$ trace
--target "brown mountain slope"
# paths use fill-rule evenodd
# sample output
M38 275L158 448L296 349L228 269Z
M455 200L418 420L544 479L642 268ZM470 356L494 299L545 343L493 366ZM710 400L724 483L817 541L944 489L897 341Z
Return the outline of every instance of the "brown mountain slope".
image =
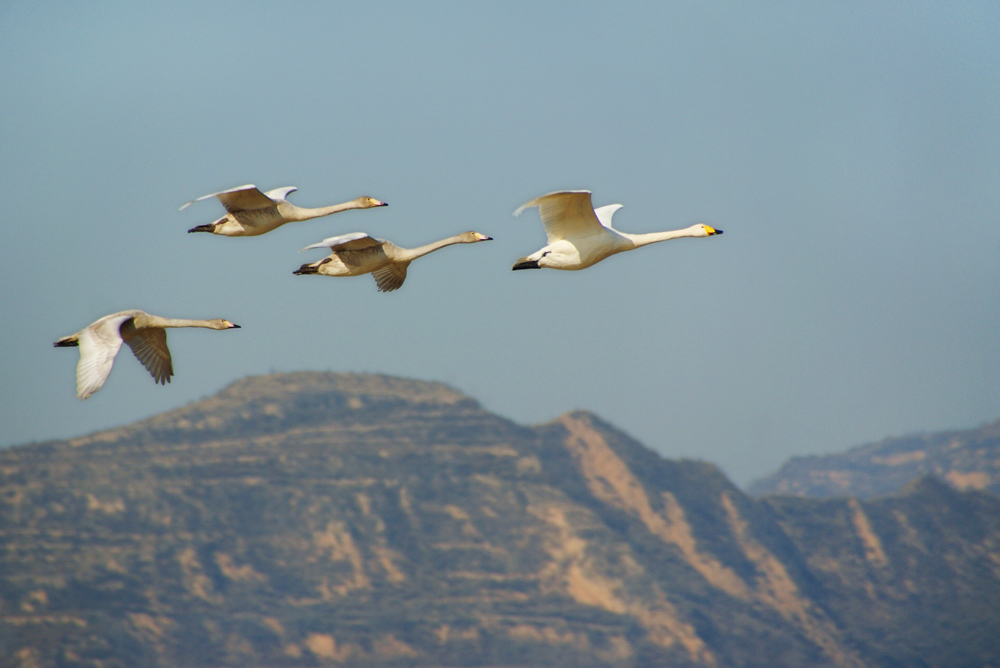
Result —
M752 494L760 496L767 494L791 494L816 497L851 496L867 498L894 493L915 479L929 475L944 479L959 489L986 490L1000 494L1000 421L974 429L950 431L886 439L877 443L859 446L838 454L792 458L776 472L751 484L747 490Z
M1000 499L925 482L896 497L870 502L748 498L705 463L666 461L589 413L571 413L538 428L525 428L482 410L474 401L438 384L376 376L299 372L245 379L206 400L123 428L69 441L30 445L0 453L0 668L11 666L758 666L983 665L999 663Z

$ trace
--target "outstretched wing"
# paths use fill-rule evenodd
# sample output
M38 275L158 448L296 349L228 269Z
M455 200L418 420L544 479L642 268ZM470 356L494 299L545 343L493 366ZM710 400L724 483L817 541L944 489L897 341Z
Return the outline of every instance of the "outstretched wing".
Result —
M329 248L331 252L345 250L360 250L373 247L381 246L383 241L371 237L365 233L356 232L328 238L320 242L304 247L301 251L318 248Z
M239 187L203 196L182 205L180 211L186 208L192 203L214 197L218 198L229 213L274 207L276 203L258 189L255 185L248 184Z
M107 380L113 365L114 360L123 342L120 330L121 325L135 316L131 312L104 317L81 331L78 337L80 356L76 371L77 383L77 397L83 401L99 390Z
M406 278L407 270L407 264L399 262L392 262L379 269L372 272L377 285L378 291L385 292L393 291L401 287Z
M514 212L518 216L524 209L537 206L550 244L560 240L584 237L600 232L604 227L598 219L591 203L591 193L587 191L564 191L550 193L525 203Z
M134 354L152 376L157 384L165 384L169 382L173 373L171 355L166 342L166 331L160 328L138 329L126 342Z
M289 194L298 190L297 187L282 187L265 192L264 195L275 202L285 200Z
M609 229L614 229L612 225L612 218L614 213L619 209L623 208L623 204L611 204L594 209L595 214L602 226Z

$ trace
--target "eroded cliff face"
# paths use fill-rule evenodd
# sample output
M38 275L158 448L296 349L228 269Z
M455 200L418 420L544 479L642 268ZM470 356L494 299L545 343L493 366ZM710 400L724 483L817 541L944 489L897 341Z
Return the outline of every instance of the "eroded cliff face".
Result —
M317 665L782 666L934 665L999 662L997 597L1000 592L1000 502L985 494L963 494L926 482L897 497L875 501L751 500L706 463L666 461L589 413L572 413L532 429L485 412L475 401L439 384L367 375L298 373L246 379L201 402L106 433L0 451L0 666L313 666ZM946 611L954 628L944 634L928 603ZM957 647L948 632L967 639Z

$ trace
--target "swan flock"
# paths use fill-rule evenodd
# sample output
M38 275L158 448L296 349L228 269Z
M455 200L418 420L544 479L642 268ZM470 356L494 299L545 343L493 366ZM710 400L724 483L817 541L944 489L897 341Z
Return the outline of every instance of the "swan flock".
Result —
M723 232L703 223L678 230L640 234L623 233L612 226L612 216L623 205L613 204L593 209L589 190L552 192L527 202L514 211L515 217L528 208L538 208L548 243L536 252L516 260L512 270L539 269L582 270L618 253L676 238L717 236ZM126 344L159 385L169 382L173 374L172 360L166 341L166 328L236 329L240 326L224 319L202 320L164 318L136 310L126 310L102 317L76 333L56 340L54 347L79 347L80 355L76 372L78 399L87 399L104 386L121 345ZM379 292L395 291L403 285L410 262L447 246L493 240L485 234L470 231L410 249L358 232L330 237L301 250L328 249L329 256L300 266L295 275L351 276L372 274ZM199 201L216 197L226 210L226 215L211 223L195 226L187 232L205 232L222 236L260 236L288 223L303 221L353 209L384 207L388 204L365 195L345 203L316 208L299 207L288 202L286 197L298 188L285 187L263 192L251 184L203 196L182 205L181 210Z

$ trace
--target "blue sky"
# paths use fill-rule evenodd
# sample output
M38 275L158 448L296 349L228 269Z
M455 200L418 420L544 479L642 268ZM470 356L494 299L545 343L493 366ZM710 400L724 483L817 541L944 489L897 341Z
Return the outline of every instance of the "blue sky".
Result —
M0 6L0 168L7 193L0 274L4 287L0 446L76 435L127 423L202 398L247 375L304 369L385 373L447 382L515 421L532 425L580 407L594 411L665 455L712 460L739 484L772 471L790 456L835 451L891 435L980 424L1000 418L1000 321L1000 10L995 3L61 3L34 2ZM509 271L513 261L545 244L536 211L510 215L525 200L560 189L591 189L595 205L622 202L615 226L634 233L707 222L726 231L722 237L671 241L612 258L583 272ZM74 398L76 353L50 344L108 313L129 308L171 317L228 318L244 327L236 332L171 331L174 383L158 387L125 349L104 389L83 403ZM297 250L329 236L360 230L411 247L467 230L486 232L494 242L444 249L415 263L402 290L380 295L371 279L292 276L293 269L322 255ZM189 199L248 182L266 189L295 185L294 203L315 207L370 195L391 205L289 225L262 237L239 239L185 234L223 211L215 200L178 210Z

